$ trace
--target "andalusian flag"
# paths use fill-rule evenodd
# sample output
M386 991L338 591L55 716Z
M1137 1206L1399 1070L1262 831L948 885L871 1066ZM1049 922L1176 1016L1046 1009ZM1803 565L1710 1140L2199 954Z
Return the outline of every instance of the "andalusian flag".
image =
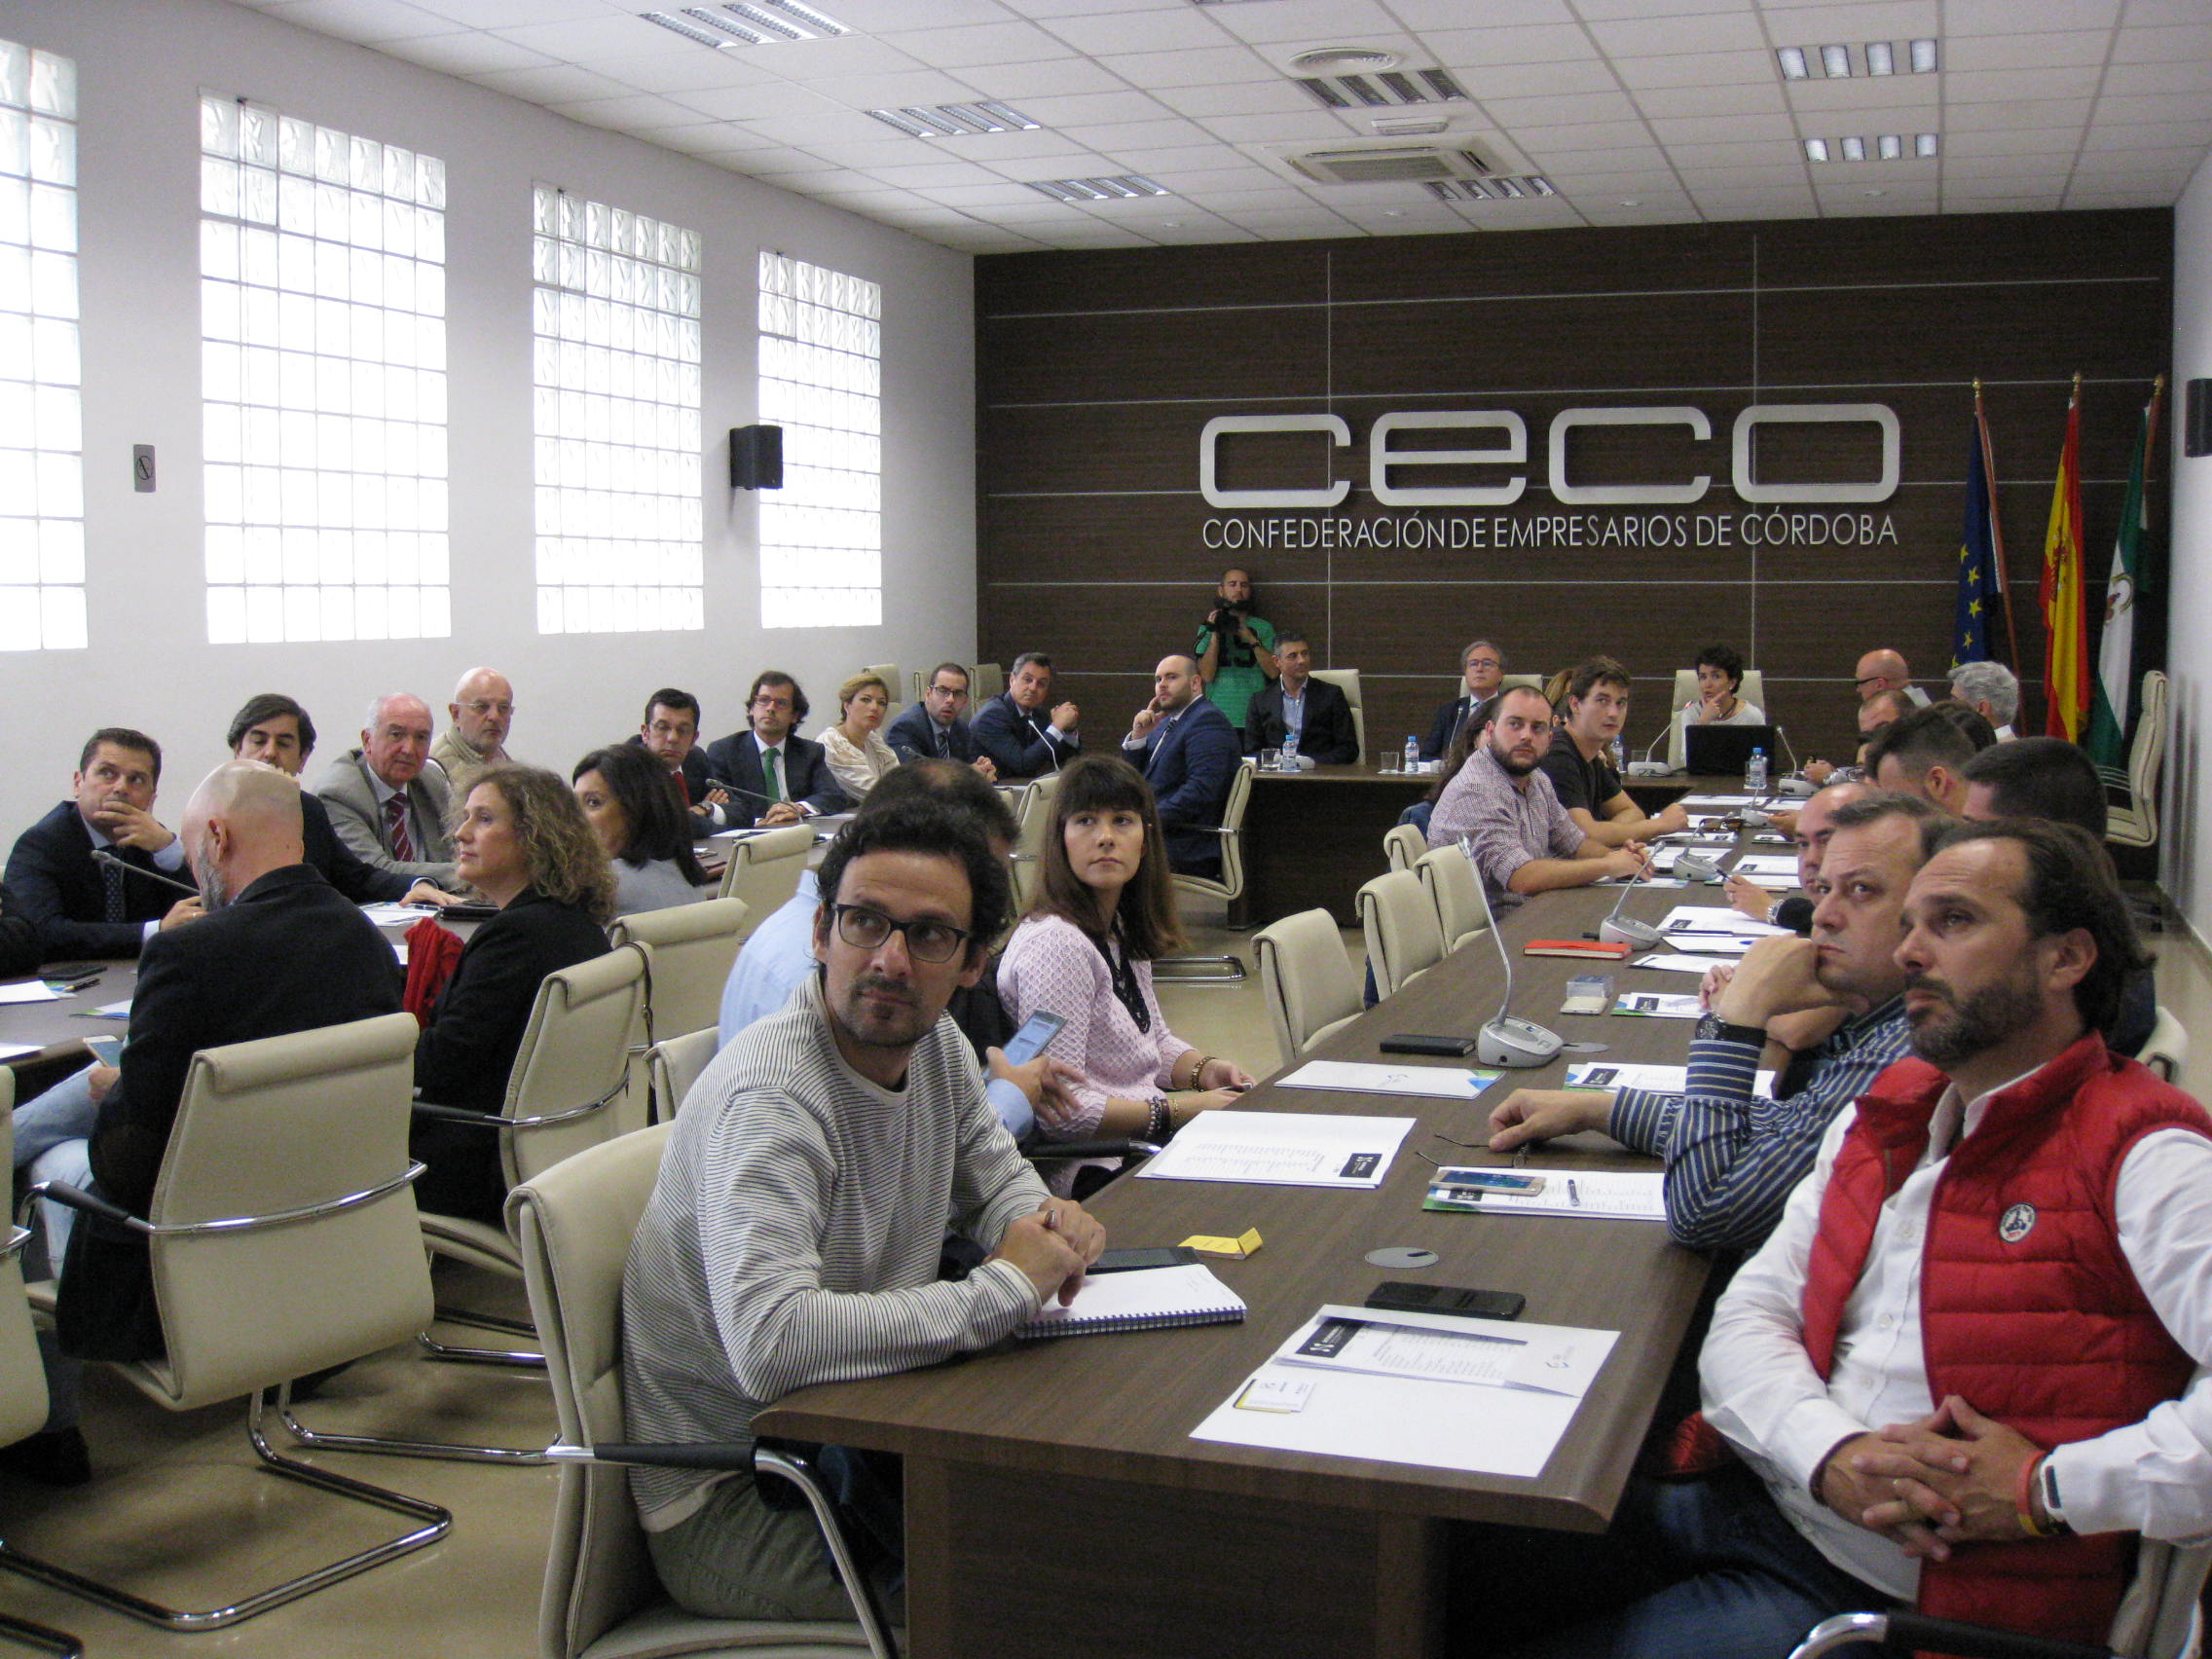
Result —
M2083 602L2083 560L2079 452L2079 379L2077 375L2046 535L2040 596L2047 637L2045 675L2046 693L2046 733L2076 742L2081 739L2088 706L2085 623Z
M1977 382L1973 437L1971 443L1967 494L1951 649L1954 666L1990 658L1990 629L2005 597L2000 571L2001 549L1986 429Z
M2162 375L2143 412L2130 465L2128 484L2108 584L2099 667L2085 747L2100 765L2116 768L2123 766L2136 680L2134 651L2136 601L2143 572L2144 542L2148 533L2145 477L2162 386Z

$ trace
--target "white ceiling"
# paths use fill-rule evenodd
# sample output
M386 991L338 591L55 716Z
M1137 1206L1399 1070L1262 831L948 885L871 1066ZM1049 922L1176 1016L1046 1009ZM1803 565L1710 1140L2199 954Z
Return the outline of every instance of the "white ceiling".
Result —
M681 0L238 0L274 17L461 78L973 252L1760 218L2170 206L2212 145L2212 0L808 0L853 32L841 38L710 50L639 18ZM1274 145L1374 137L1367 110L1324 110L1281 67L1293 52L1334 45L1375 46L1456 76L1470 100L1431 107L1505 172L1543 174L1557 197L1445 204L1418 184L1302 186L1258 158ZM1893 41L1940 40L1939 73L1784 82L1776 49ZM1043 129L933 140L905 138L863 110L980 100L1009 102ZM1861 135L1940 133L1937 159L1809 164L1802 140ZM1028 180L1140 173L1173 193L1164 198L1065 206L1028 188Z

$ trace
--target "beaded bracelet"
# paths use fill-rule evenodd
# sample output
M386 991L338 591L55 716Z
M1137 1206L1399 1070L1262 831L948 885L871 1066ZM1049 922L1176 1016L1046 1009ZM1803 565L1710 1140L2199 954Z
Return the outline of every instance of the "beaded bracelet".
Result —
M2034 1500L2035 1483L2045 1457L2039 1456L2023 1464L2015 1490L2015 1503L2019 1522L2029 1537L2046 1538L2057 1535L2057 1529L2037 1515Z

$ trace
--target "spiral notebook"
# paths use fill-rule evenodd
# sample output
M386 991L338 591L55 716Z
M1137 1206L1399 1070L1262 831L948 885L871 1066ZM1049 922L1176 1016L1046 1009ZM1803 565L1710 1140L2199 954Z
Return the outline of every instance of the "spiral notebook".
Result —
M1204 1265L1193 1264L1088 1276L1071 1305L1051 1302L1014 1334L1029 1339L1235 1322L1244 1319L1247 1306Z

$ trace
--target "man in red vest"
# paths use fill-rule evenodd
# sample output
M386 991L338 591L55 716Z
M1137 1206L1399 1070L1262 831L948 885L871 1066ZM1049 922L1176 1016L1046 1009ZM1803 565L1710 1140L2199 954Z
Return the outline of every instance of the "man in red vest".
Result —
M1650 1490L1638 1553L1677 1581L1602 1623L1546 1645L1546 1652L1771 1657L1832 1613L1912 1604L1927 1613L2101 1644L2133 1565L2137 1534L2176 1540L2212 1531L2212 1388L2191 1379L2212 1356L2212 1135L2198 1104L2101 1041L2126 975L2144 962L2103 847L2076 827L2025 820L1951 827L1910 885L1899 955L1915 1057L1896 1062L1831 1127L1776 1231L1723 1295L1700 1362L1706 1416L1748 1466Z

